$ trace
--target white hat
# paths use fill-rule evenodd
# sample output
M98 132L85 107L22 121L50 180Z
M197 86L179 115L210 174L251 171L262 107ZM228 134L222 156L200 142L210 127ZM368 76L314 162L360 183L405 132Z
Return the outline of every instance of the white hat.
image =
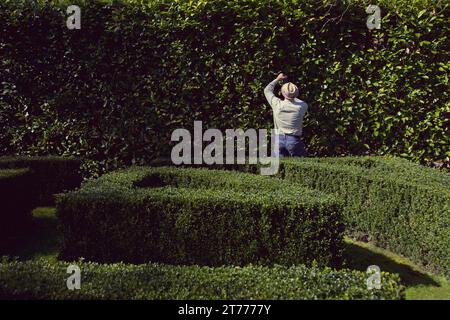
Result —
M283 86L281 88L281 92L284 97L288 99L292 99L296 98L299 94L299 91L296 85L290 82L283 84Z

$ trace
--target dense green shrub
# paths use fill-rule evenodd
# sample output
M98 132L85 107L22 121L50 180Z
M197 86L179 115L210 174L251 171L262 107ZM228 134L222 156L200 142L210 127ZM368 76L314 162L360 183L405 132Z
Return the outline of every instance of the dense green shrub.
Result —
M367 274L359 271L342 270L338 271L326 268L298 266L290 267L276 266L272 268L261 266L231 267L220 267L216 268L193 266L175 266L156 264L133 265L121 264L100 264L80 262L76 263L81 268L81 290L67 290L66 280L69 276L66 272L69 263L59 262L38 261L20 262L3 260L0 264L0 299L202 299L371 299L404 299L404 290L397 275L382 273L381 290L368 290L366 284Z
M73 189L80 186L82 179L80 169L81 161L77 159L71 158L50 156L42 157L12 156L10 157L0 157L0 168L31 168L33 172L33 180L28 182L34 193L33 197L38 205L47 205L53 203L53 194Z
M8 253L19 243L20 239L26 237L27 228L31 218L31 212L34 203L33 198L33 188L31 188L31 182L33 179L33 173L28 169L5 169L0 171L0 255Z
M92 173L134 163L141 164L170 151L170 135L173 129L192 126L193 120L203 120L205 128L266 128L272 126L271 110L265 104L262 89L281 69L299 86L302 98L310 104L304 130L310 154L321 155L341 154L388 153L423 161L444 160L449 156L450 101L448 93L449 53L448 28L449 4L445 1L419 0L377 0L382 12L382 28L370 32L366 26L366 7L371 1L297 0L213 0L163 0L133 1L70 1L55 5L53 1L4 0L0 4L0 53L2 62L0 98L0 152L39 154L68 154L86 158L85 169ZM79 4L82 9L82 30L68 30L65 25L65 9L68 4Z
M283 264L310 263L314 260L321 265L341 265L344 227L340 211L340 205L334 197L291 184L279 179L222 170L133 167L129 169L104 175L98 179L85 183L80 190L65 194L57 203L57 213L64 237L61 257L67 260L83 257L91 261L104 262L122 261L140 263L149 261L178 264L222 265L226 264L243 265L248 263Z
M344 158L325 158L296 160L288 159L283 161L283 173L286 179L315 189L334 194L345 202L344 216L346 220L348 232L356 237L367 237L378 245L403 255L424 266L429 270L450 276L450 174L444 172L414 164L406 160L386 157L346 157Z

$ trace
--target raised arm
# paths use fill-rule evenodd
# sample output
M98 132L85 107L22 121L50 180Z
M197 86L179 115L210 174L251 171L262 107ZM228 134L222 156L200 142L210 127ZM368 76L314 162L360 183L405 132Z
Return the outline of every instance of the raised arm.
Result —
M264 94L269 104L275 112L279 109L279 105L281 101L282 100L277 97L276 97L274 93L275 87L277 83L279 80L283 80L287 78L283 73L280 73L277 77L276 79L275 79L266 86L264 90Z

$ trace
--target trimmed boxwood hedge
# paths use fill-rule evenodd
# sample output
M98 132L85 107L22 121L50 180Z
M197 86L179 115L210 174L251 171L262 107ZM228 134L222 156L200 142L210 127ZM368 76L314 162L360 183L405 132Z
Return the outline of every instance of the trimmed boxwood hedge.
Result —
M34 203L33 198L34 189L30 187L33 179L33 174L28 168L22 169L0 169L0 255L9 253L20 240L22 238L26 237L27 228L31 219L31 212Z
M81 268L81 290L67 290L66 279L70 276L65 272L70 263L60 262L51 262L44 260L22 262L2 260L0 264L0 299L203 299L345 299L404 299L404 287L400 285L400 278L396 275L381 273L381 290L368 290L366 284L367 274L360 271L343 270L337 271L327 268L296 266L291 267L277 266L271 268L263 266L223 267L176 266L157 264L129 265L121 263L117 264L100 264L81 262L75 263Z
M27 182L33 190L33 197L37 205L48 205L54 203L53 194L73 189L80 186L82 179L80 171L81 160L69 157L49 156L34 157L26 156L6 156L0 158L0 169L9 168L30 168L33 172L33 180Z
M365 156L357 157L287 158L281 159L278 177L314 189L333 194L345 204L343 214L346 225L346 233L362 240L370 240L383 247L405 256L432 272L450 276L450 174L446 171L425 167L407 160L388 156L379 157ZM259 165L215 165L210 168L256 173L260 172ZM152 166L170 165L170 159L160 158L153 161ZM196 167L194 164L187 167Z
M450 276L450 174L445 172L421 166L402 159L387 157L347 157L339 158L286 159L282 161L282 173L287 180L335 195L346 203L344 213L348 232L356 237L366 236L378 245L403 255L431 271Z
M64 238L61 257L67 260L83 257L91 261L104 262L114 262L121 261L139 263L150 261L177 264L197 264L214 266L227 264L242 265L249 263L286 264L310 263L315 260L320 265L340 265L342 259L344 226L342 220L340 203L332 196L298 186L280 179L222 170L134 167L111 173L84 184L81 189L64 195L57 202L57 213Z

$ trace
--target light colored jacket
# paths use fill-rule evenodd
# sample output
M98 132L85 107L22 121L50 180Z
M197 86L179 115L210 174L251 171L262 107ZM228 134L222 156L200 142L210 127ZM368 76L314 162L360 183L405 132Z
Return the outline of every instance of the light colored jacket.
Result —
M285 99L283 100L275 96L274 90L278 80L274 80L265 87L264 93L267 100L273 110L274 126L277 132L291 135L302 136L303 120L308 108L308 103L296 98L292 100Z

